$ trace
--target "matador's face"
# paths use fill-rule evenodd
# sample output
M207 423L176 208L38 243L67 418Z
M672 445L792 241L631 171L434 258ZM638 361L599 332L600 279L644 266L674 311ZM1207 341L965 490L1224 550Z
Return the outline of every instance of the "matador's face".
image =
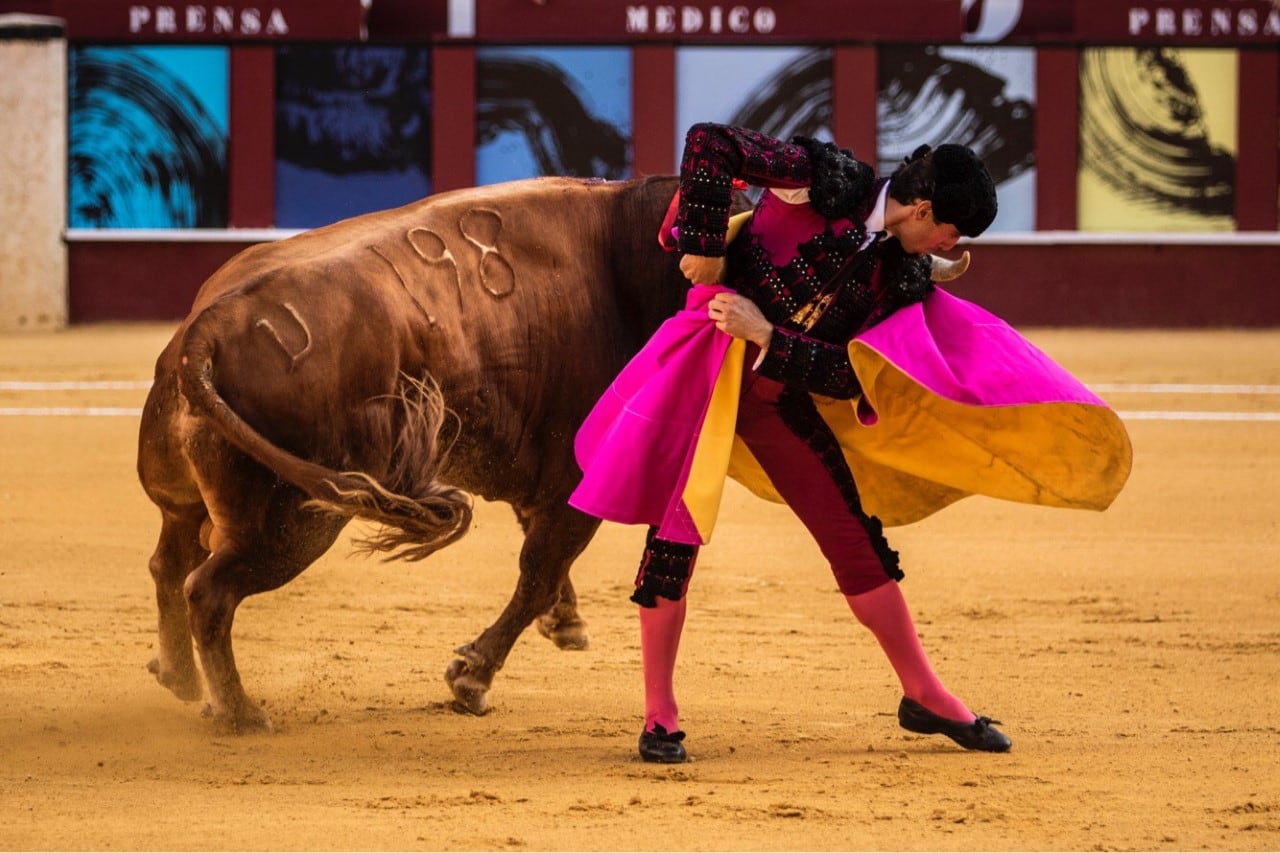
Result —
M917 200L910 205L910 215L898 225L896 235L906 252L916 254L929 253L938 254L947 252L954 248L961 236L959 229L952 224L939 222L934 218L932 202L926 200Z

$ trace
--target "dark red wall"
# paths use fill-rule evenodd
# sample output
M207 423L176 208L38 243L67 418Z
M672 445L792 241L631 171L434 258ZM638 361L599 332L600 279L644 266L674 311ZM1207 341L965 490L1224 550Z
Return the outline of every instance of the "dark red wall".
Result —
M68 317L71 324L106 321L145 321L178 319L185 316L199 287L221 264L251 243L230 239L226 242L130 241L72 241L68 253Z
M978 245L971 248L972 266L964 277L944 287L957 295L977 302L1015 325L1129 327L1280 327L1280 289L1275 282L1280 271L1280 242L1268 245L1103 243L1089 244Z

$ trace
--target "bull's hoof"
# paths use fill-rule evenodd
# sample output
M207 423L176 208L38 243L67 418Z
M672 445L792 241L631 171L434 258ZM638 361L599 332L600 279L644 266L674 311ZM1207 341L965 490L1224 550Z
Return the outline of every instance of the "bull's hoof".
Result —
M268 734L274 731L271 721L265 712L249 703L244 703L237 712L221 711L215 710L212 704L206 703L200 715L211 720L214 728L219 734L232 735Z
M169 690L182 701L193 702L202 698L203 692L202 683L198 674L193 670L189 672L180 674L171 671L163 672L158 656L147 663L147 670L154 675L159 684Z
M455 658L446 669L445 679L454 696L453 707L455 711L481 716L488 712L487 694L490 687L471 673L465 660Z
M580 619L568 620L560 620L550 614L544 614L537 619L535 623L540 634L551 640L559 649L577 651L586 650L589 646L589 634L584 621Z

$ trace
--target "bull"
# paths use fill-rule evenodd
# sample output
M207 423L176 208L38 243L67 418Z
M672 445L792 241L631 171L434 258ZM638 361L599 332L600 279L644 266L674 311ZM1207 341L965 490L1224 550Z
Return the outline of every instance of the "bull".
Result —
M326 552L353 517L375 523L360 546L387 559L419 560L461 538L470 525L473 495L511 505L523 532L518 581L507 607L479 636L459 648L444 673L458 709L483 715L493 679L520 634L533 622L560 648L584 648L589 640L568 571L600 525L566 503L580 476L573 454L574 433L610 380L665 318L682 306L687 284L654 236L678 184L669 176L614 182L546 177L440 194L403 207L362 216L240 252L208 278L156 364L154 381L141 417L137 468L142 486L162 514L158 542L149 564L158 605L158 654L148 667L161 684L185 701L207 700L206 711L220 727L237 732L271 729L269 717L246 694L233 658L231 622L244 598L282 587Z

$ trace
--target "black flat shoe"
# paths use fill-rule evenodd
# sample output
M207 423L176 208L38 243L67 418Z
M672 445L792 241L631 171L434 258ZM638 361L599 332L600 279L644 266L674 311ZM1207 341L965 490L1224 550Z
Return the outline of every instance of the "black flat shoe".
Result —
M935 714L911 699L903 697L898 710L898 719L902 728L921 734L944 734L965 749L994 752L1007 752L1011 747L1011 740L992 725L996 722L987 717L979 717L971 723L952 721Z
M655 723L652 731L642 731L639 740L639 753L644 761L653 763L676 764L686 762L687 754L681 742L685 737L684 731L667 732L663 726Z

